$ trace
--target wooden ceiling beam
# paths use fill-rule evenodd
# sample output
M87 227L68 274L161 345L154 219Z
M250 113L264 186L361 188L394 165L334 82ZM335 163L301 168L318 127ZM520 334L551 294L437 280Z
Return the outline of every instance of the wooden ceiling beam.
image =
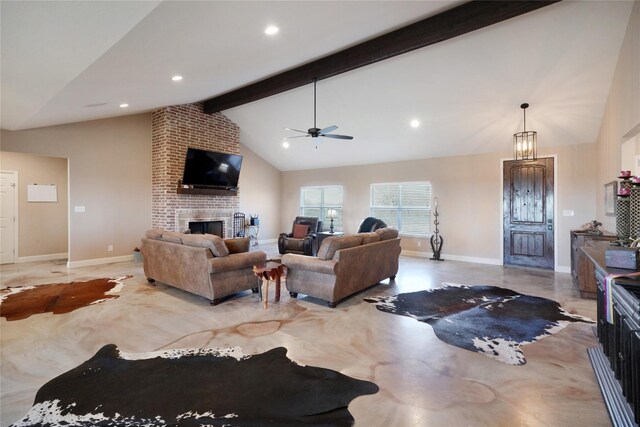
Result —
M472 1L441 13L319 59L204 101L204 112L210 114L225 110L293 89L311 83L316 78L320 80L437 43L492 25L555 3L561 0L523 1L505 0L507 1Z

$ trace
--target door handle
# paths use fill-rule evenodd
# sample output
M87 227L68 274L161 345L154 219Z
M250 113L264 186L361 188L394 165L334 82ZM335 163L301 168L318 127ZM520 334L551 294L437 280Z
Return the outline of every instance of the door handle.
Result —
M548 225L548 230L551 230L549 231L553 230L553 226L552 225Z

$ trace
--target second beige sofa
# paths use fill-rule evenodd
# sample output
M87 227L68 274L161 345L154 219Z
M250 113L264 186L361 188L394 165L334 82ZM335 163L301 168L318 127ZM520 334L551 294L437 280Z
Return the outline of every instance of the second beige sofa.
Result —
M387 278L395 278L398 270L400 250L400 240L397 229L386 227L373 232L324 238L317 257L294 254L286 254L281 258L287 269L286 287L293 298L300 293L327 301L329 307L334 307L343 299L357 292L374 285Z

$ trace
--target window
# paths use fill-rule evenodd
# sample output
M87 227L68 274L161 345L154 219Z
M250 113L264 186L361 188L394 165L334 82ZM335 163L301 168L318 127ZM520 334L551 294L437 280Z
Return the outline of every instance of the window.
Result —
M397 227L401 234L416 235L430 235L431 201L431 182L408 182L406 183L393 183L371 184L370 189L370 210L373 217L379 218L386 222L388 226Z
M328 230L330 225L330 218L327 217L327 211L334 208L337 212L337 216L334 220L334 228L336 232L342 230L343 225L342 220L343 216L342 203L343 190L342 186L324 186L322 187L302 187L300 194L300 214L304 216L317 216L323 221L323 230Z

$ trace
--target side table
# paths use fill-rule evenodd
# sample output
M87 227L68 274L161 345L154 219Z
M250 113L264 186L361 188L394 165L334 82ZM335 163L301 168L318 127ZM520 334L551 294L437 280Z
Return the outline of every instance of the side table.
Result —
M260 287L260 296L263 301L263 304L265 311L268 307L268 295L269 283L271 280L275 281L275 302L279 302L280 299L281 277L286 277L286 267L280 263L272 261L269 261L265 264L253 266L253 270L254 274L261 279L263 283Z

